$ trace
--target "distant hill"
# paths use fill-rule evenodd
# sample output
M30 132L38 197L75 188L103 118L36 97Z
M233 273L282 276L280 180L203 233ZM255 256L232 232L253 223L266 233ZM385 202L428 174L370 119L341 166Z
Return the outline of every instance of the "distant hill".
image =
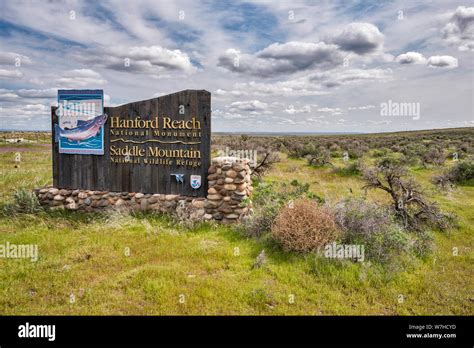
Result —
M455 131L470 131L474 132L474 127L460 127L456 128L445 128L437 129L415 130L402 131L386 132L375 132L371 133L357 132L212 132L212 134L218 136L233 135L237 136L241 135L260 136L265 136L269 137L274 136L319 136L342 135L388 135L411 134L427 134L435 132L440 133L440 132L447 133Z
M418 134L423 133L441 132L462 131L474 131L474 127L459 127L457 128L443 128L437 129L415 130L402 131L384 132L335 132L337 131L331 132L212 132L213 135L218 136L232 135L233 136L247 135L254 136L265 136L269 137L274 136L316 136L345 135L378 135L382 134L387 135L393 134L393 135L414 133ZM0 132L31 133L50 133L50 130L26 130L4 129L0 129Z

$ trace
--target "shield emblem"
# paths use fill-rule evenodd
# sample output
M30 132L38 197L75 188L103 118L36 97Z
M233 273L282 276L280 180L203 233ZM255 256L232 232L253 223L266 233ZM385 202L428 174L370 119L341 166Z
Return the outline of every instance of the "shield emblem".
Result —
M191 175L190 180L191 178L190 182L191 186L193 189L197 189L201 187L201 176L199 175Z

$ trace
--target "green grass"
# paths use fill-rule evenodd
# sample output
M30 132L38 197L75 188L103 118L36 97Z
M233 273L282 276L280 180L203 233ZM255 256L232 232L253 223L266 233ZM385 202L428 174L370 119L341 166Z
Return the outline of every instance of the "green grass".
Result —
M463 186L449 193L439 192L428 179L440 170L415 168L412 173L424 186L430 199L438 201L443 209L453 211L459 216L459 228L448 233L435 233L436 248L432 254L424 259L400 259L398 263L385 268L376 264L333 261L313 255L304 256L283 252L267 239L258 240L243 237L230 227L206 223L186 230L165 217L148 214L113 214L106 216L64 212L45 212L35 215L0 216L0 243L37 244L39 248L39 259L36 263L25 259L0 259L0 315L38 315L42 314L101 315L124 314L137 315L208 315L212 314L261 315L370 315L434 315L451 314L472 315L474 302L473 265L474 187ZM308 182L312 192L334 201L351 195L364 196L360 177L335 175L330 167L312 168L304 161L284 158L266 177L264 181ZM20 187L34 188L51 182L51 163L49 150L22 152L21 168L14 168L13 153L0 153L1 172L0 191L3 203L9 202L12 189ZM252 268L255 258L264 249L268 259L266 266L256 269ZM369 192L369 198L382 202L387 201L383 193ZM343 166L343 162L335 159L335 166ZM453 248L458 248L459 256L453 256ZM71 303L71 293L76 301ZM294 295L294 304L289 301Z
M21 152L21 161L16 169L15 166L15 155L16 151L8 152L0 152L0 201L7 201L11 200L11 190L21 187L36 188L52 183L52 164L50 151L44 148L35 148L35 151L25 151ZM22 146L17 145L8 147L16 147L21 148Z

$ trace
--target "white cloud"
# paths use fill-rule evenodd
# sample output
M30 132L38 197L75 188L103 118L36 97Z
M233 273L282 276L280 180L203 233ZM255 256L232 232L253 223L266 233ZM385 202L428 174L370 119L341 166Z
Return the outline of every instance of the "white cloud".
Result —
M229 107L229 111L234 112L242 111L255 112L259 112L264 111L268 108L268 104L264 102L262 102L258 100L250 100L248 101L239 101L231 103Z
M360 55L383 50L384 36L375 25L368 23L351 23L343 29L341 33L334 38L334 43L338 44L343 50L353 52Z
M327 44L324 42L313 43L292 41L283 44L275 43L270 45L257 53L258 56L265 59L271 59L277 61L289 61L298 70L303 70L315 67L332 67L341 63L342 61L342 55L337 50L336 46L331 44Z
M38 102L44 102L48 101L50 102L54 101L57 96L57 89L52 88L48 89L22 89L14 90L4 89L0 89L0 101L7 103L25 104L38 104Z
M8 106L2 106L1 110L2 114L2 128L9 128L11 125L9 119L13 122L24 121L28 121L31 127L37 126L39 122L50 116L50 107L46 105L37 103L38 104L12 104Z
M76 58L84 63L89 64L95 67L100 67L123 72L133 72L154 74L158 76L170 71L181 71L187 73L197 72L197 68L193 66L189 56L180 50L172 50L156 45L152 46L120 47L112 47L106 50L86 50L75 55Z
M250 96L279 96L283 97L300 96L309 96L327 94L327 92L320 90L318 86L311 84L306 77L285 81L280 81L273 83L268 83L256 82L254 81L234 84L231 89L228 90L218 89L215 93L221 96L231 97Z
M224 54L219 57L218 65L231 71L251 75L262 77L272 77L284 74L291 74L297 72L315 68L333 68L343 63L343 55L338 49L336 45L330 44L323 42L313 43L293 41L281 44L275 43L254 54L244 54L236 49L227 49Z
M426 64L430 67L441 68L454 68L458 67L458 62L457 58L450 56L432 56L427 59L422 54L415 52L409 52L399 55L395 60L401 64Z
M18 94L14 91L9 90L5 89L0 89L0 101L13 101L19 98Z
M290 105L283 111L289 114L311 113L312 110L310 105L305 105L300 108L296 108L292 105Z
M349 107L346 109L350 110L365 110L374 109L375 107L375 105L370 104L368 105L359 106Z
M43 104L28 104L24 106L23 106L21 110L22 110L24 114L34 115L38 113L48 113L50 112L50 108L47 106Z
M376 125L390 124L393 122L390 120L382 120L380 121L368 120L369 123Z
M474 7L459 6L450 17L448 22L442 30L443 37L449 42L458 46L459 50L464 51L474 51Z
M48 88L50 89L20 89L16 91L15 91L18 96L25 98L55 98L57 95L57 89L53 88Z
M390 69L343 69L332 73L317 73L309 76L310 81L316 82L323 86L327 88L332 88L342 86L342 85L360 83L366 81L377 81L390 80L393 75L393 71Z
M214 92L220 96L231 97L250 96L254 95L263 96L279 96L283 97L296 96L312 96L329 94L331 88L338 87L349 84L354 84L372 81L379 81L390 80L392 77L392 69L341 69L337 71L318 73L314 73L301 77L284 81L280 81L273 83L263 83L254 81L234 84L233 88L228 90L219 89Z
M428 59L428 63L430 67L441 68L449 68L449 69L458 67L458 61L455 57L449 56L432 56Z
M241 114L238 112L231 112L218 109L214 110L212 110L212 117L216 117L219 119L224 119L228 120L237 119L242 119L251 118L254 116L252 115L248 115L248 114L245 116Z
M321 112L335 114L339 114L341 113L341 109L339 108L334 108L325 107L317 109L317 112Z
M23 73L18 70L14 70L0 69L0 79L12 79L19 78L23 77Z
M407 52L396 57L396 61L401 64L425 64L427 63L427 59L420 53L416 52Z
M31 64L31 59L27 56L12 52L0 52L0 65L16 67L26 64L26 65Z
M101 74L90 69L76 69L63 72L61 77L55 80L59 85L70 88L79 87L103 85L107 82L101 75Z

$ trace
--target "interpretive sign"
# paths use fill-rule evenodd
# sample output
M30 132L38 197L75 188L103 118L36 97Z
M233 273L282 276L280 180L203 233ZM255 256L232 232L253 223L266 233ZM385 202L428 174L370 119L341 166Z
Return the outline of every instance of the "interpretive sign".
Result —
M53 133L53 170L54 186L60 188L83 189L119 192L165 193L204 197L207 193L207 173L210 163L210 145L211 123L210 93L204 90L186 90L180 92L148 100L135 102L115 107L105 107L103 116L97 123L103 122L103 142L105 150L103 156L68 154L61 152L58 142L54 141L57 137L61 138L62 127L58 127L61 117L56 115L56 107L52 107L52 123Z

